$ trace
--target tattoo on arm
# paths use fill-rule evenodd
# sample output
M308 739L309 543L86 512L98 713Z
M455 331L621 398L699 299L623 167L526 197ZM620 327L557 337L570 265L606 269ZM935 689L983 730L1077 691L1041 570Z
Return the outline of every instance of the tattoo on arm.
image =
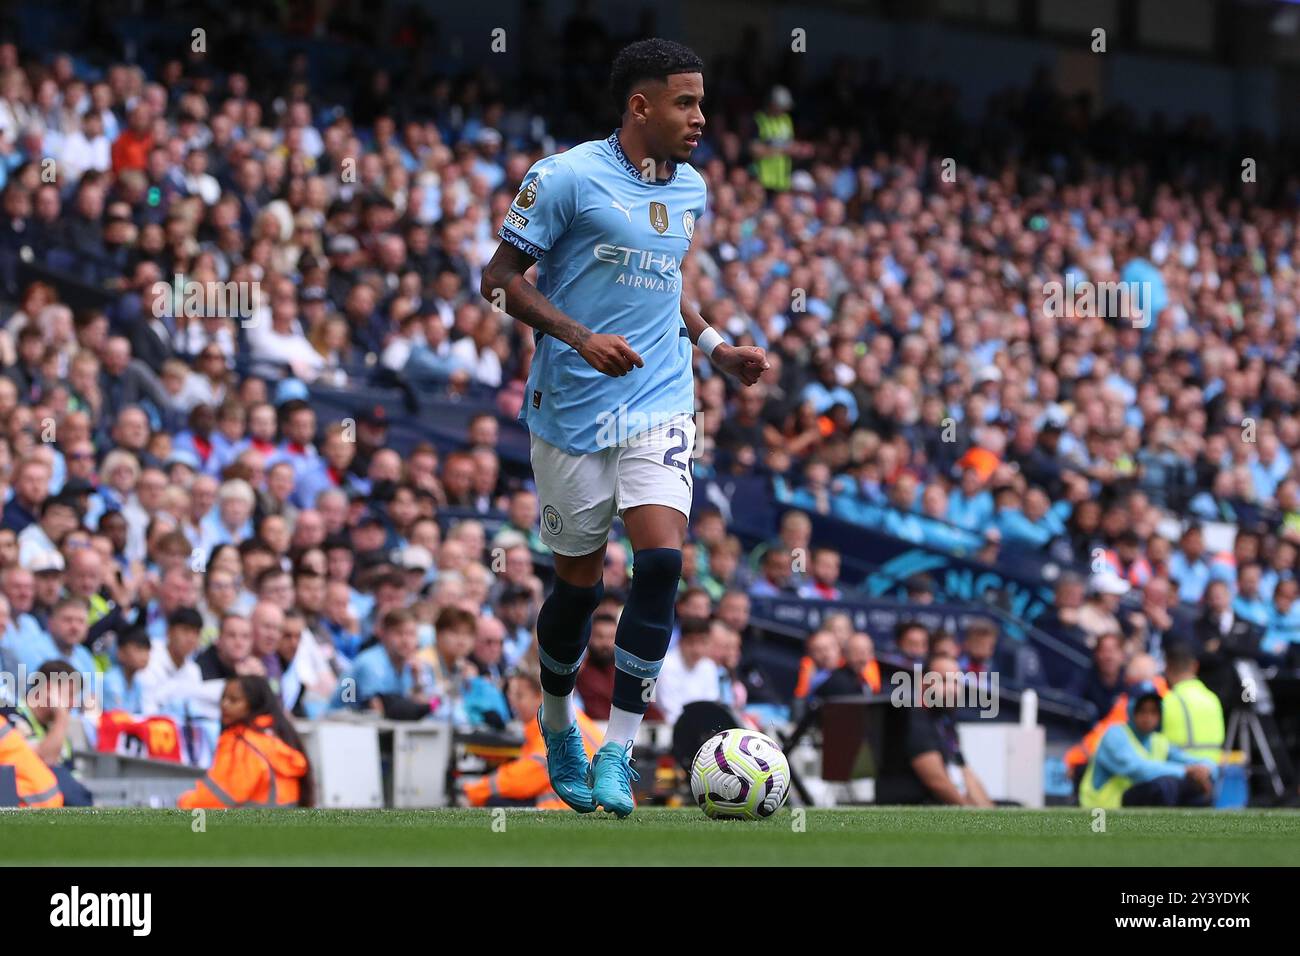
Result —
M590 330L556 308L523 274L537 261L508 242L502 242L483 273L480 289L485 298L491 300L493 290L500 288L504 293L506 312L516 319L545 334L551 335L578 351L592 334Z

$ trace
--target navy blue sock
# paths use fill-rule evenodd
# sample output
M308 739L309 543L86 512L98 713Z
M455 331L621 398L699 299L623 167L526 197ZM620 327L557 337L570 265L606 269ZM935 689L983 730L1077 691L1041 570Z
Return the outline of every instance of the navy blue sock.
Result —
M591 618L604 593L603 580L592 587L575 586L557 577L553 590L544 602L538 614L537 631L541 669L541 683L544 691L555 696L565 696L573 691L578 670L584 656L591 630Z
M615 707L633 713L644 714L648 708L653 688L668 648L674 623L675 605L682 568L682 553L678 549L654 548L637 551L634 556L633 575L628 599L620 618L616 634L616 667L612 702Z

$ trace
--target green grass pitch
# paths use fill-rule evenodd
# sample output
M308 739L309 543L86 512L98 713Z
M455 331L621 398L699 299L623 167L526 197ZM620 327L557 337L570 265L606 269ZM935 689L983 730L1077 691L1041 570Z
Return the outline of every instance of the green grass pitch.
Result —
M135 809L0 812L0 858L13 865L752 865L1295 865L1300 859L1300 813L1259 811L1233 813L1121 810L1107 813L1105 832L1095 832L1092 814L1078 809L976 811L952 808L866 808L806 811L802 819L788 808L762 823L711 822L695 809L644 808L627 820L553 812L452 809L420 811L253 810L207 811L205 832L196 832L189 811Z

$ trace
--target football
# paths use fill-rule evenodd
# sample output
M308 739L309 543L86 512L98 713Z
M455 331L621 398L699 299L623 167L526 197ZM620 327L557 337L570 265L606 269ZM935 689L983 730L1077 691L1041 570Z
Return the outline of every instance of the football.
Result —
M736 819L755 820L770 817L783 805L788 794L790 777L788 761L777 743L768 736L751 730L736 728L718 733L703 744L691 763L691 787L696 802L708 817L715 819Z

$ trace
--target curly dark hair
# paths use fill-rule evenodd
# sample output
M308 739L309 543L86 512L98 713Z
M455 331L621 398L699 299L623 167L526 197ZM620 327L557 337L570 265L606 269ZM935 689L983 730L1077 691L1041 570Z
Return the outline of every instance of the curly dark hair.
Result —
M616 113L621 116L625 111L628 97L637 83L647 79L665 81L669 75L681 73L703 72L704 63L694 51L682 44L670 40L652 38L631 43L618 52L613 61L610 77L610 92Z
M249 714L244 722L251 724L258 716L269 716L271 720L271 730L281 741L305 755L306 749L294 725L282 707L279 696L264 677L253 675L240 675L230 679L240 685L249 707ZM299 806L310 807L314 802L314 774L310 761L300 785Z

